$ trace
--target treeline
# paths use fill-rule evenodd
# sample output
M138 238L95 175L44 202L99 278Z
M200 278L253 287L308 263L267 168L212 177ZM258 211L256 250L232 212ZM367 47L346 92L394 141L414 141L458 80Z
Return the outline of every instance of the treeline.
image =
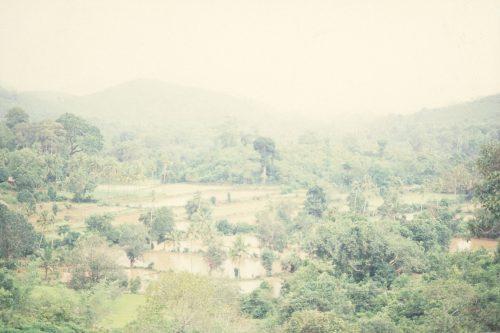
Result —
M393 184L412 185L437 192L470 195L480 173L471 161L478 156L481 145L498 138L498 127L494 124L455 125L451 127L426 127L405 118L394 120L359 135L343 135L334 133L305 131L295 139L281 142L259 134L238 130L237 124L226 122L203 132L161 132L145 133L139 129L123 130L108 124L105 132L81 118L71 114L62 115L58 119L30 122L28 113L15 107L7 112L0 127L0 150L2 158L0 181L15 180L17 189L31 191L34 195L46 186L72 193L74 201L89 200L91 192L101 183L128 183L147 178L165 183L194 182L246 184L275 183L287 188L306 188L319 184L349 190L361 184L372 183L380 194Z

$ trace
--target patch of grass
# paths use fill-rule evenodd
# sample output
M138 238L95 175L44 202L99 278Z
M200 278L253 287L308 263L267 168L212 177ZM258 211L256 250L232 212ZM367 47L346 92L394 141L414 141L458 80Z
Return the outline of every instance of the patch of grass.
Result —
M106 328L118 328L126 326L129 323L136 319L139 307L145 304L145 296L140 294L123 294L112 302L110 306L111 310L109 314L101 320L101 325Z

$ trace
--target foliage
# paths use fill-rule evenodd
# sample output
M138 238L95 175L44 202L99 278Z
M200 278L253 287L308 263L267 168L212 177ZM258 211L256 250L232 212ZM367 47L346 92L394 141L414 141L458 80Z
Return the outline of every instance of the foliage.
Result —
M90 200L90 194L94 191L98 184L98 172L100 167L97 159L82 153L80 153L72 157L70 161L68 169L69 169L69 175L66 180L66 186L69 192L74 194L73 200L77 202L88 201Z
M0 271L0 323L8 322L11 312L22 305L22 291L17 282L6 269L2 268Z
M391 305L391 314L399 324L401 326L405 327L405 331L409 330L431 332L436 332L455 331L459 328L465 331L476 332L480 329L478 323L474 318L474 305L477 301L477 296L473 288L469 285L461 281L445 280L438 280L422 286L406 288L399 291L396 298Z
M119 239L119 233L117 229L112 226L111 222L113 219L111 215L105 214L104 215L94 214L85 219L85 222L87 230L95 232L102 236L106 238L110 241L114 243L118 243Z
M36 123L22 123L17 125L15 129L16 142L18 147L30 148L42 154L52 154L61 151L64 139L65 131L61 124L48 120L44 120Z
M69 286L75 289L88 289L103 281L107 280L112 281L124 279L122 271L116 263L116 255L112 249L110 249L105 240L99 236L90 234L78 240L75 247L72 251L69 261L70 266L71 278Z
M255 227L251 225L244 223L240 223L232 224L230 223L225 219L216 222L215 225L216 230L224 235L235 235L241 233L250 233L254 231Z
M36 201L35 197L31 191L24 189L17 193L16 198L18 202L24 204L26 211L27 214L30 215L34 214L36 210Z
M254 150L258 152L260 156L261 172L261 178L263 183L265 183L268 177L272 177L276 178L276 172L273 168L273 160L277 157L277 153L275 143L271 138L265 137L257 137L253 143Z
M280 304L279 309L279 313L283 320L290 318L295 312L307 310L314 310L324 312L334 311L336 313L342 315L349 315L353 313L354 307L348 298L347 292L339 281L332 273L331 266L314 265L310 264L300 267L296 273L291 278L287 280Z
M261 216L257 228L256 235L260 242L262 247L267 247L277 251L282 252L287 244L287 235L285 226L281 222L275 221L267 217Z
M293 273L303 264L303 260L295 253L291 253L284 256L281 260L281 266L284 271L291 273Z
M38 237L32 225L27 221L25 217L18 213L11 211L4 204L0 204L0 258L8 260L13 259L31 254L35 249L37 245L37 239Z
M194 195L193 199L188 201L185 206L185 209L189 220L206 220L211 218L213 207L208 201L202 200L201 193L198 192Z
M175 223L174 219L174 215L171 209L167 207L162 207L157 209L150 209L149 212L140 215L139 220L147 227L148 233L149 238L159 243L163 242L167 239L167 235L171 233L174 229Z
M496 142L483 147L481 154L477 162L478 168L483 178L482 182L476 187L476 196L483 208L477 213L476 218L469 226L472 233L477 236L482 237L496 238L500 236L500 150L500 143Z
M242 297L240 307L243 314L255 319L262 319L268 317L274 310L274 305L272 301L272 297L270 287L264 282L257 289L253 291L248 295Z
M187 273L162 273L158 281L152 283L146 293L146 305L140 313L137 322L148 326L153 325L161 325L165 323L170 323L167 327L176 327L176 330L165 330L169 332L183 331L188 332L200 331L207 332L233 332L238 330L237 326L239 315L237 300L237 292L225 282Z
M136 260L142 256L148 248L147 241L147 231L144 226L140 225L132 225L126 224L120 226L118 230L119 238L119 243L123 248L128 258L130 263L130 267L132 268Z
M16 126L23 123L28 123L29 121L29 115L22 109L18 107L14 107L7 112L5 116L5 125L10 129L15 129Z
M320 312L316 310L306 310L304 311L295 312L285 325L284 331L287 333L335 333L346 332L346 323L334 313L330 312Z
M248 246L243 240L241 236L238 236L235 240L232 246L229 251L229 256L236 265L235 272L235 277L240 278L240 267L241 261L244 256L248 254L247 250Z
M73 155L79 152L94 153L100 151L103 146L103 138L98 128L90 124L81 118L69 113L65 113L55 121L59 123L63 126L66 132L66 142L68 146L67 149L69 156Z
M28 310L31 317L36 318L40 322L50 323L54 325L61 326L72 324L75 325L82 324L80 298L78 293L73 290L61 286L59 287L38 287L34 289L29 298L30 306Z
M308 189L305 203L304 204L304 209L307 214L320 218L321 218L328 207L328 202L326 194L322 188L318 186L313 187Z
M227 256L224 250L220 247L216 245L212 244L211 244L204 255L204 259L208 262L210 273L214 270L220 269L225 261Z
M131 185L142 179L155 188L155 182L199 182L224 184L205 201L198 192L184 207L191 223L186 236L205 240L206 249L200 252L212 271L220 268L229 256L238 279L244 263L257 263L257 256L250 244L254 236L261 242L261 263L270 275L277 250L285 253L281 259L283 273L276 277L283 281L280 297L276 298L267 284L241 296L230 281L187 274L166 273L147 290L148 302L136 321L123 330L129 332L338 332L477 332L500 331L499 253L482 251L447 252L450 239L461 235L498 238L499 147L497 113L489 113L489 118L472 117L469 108L461 123L451 116L436 122L430 111L411 116L386 118L368 130L346 135L331 128L294 134L281 126L272 129L273 138L238 130L233 124L195 129L173 121L167 130L123 128L114 124L104 124L102 130L75 115L65 114L56 121L45 119L30 120L24 110L9 111L0 126L0 256L0 297L0 332L99 332L102 317L111 311L110 302L128 283L116 259L125 252L132 266L151 245L171 240L179 252L185 232L175 225L172 210L166 207L142 211L139 224L113 227L111 216L80 214L81 202L96 201L100 212L115 204L112 192L101 189L92 197L99 184ZM280 187L247 187L243 189L269 192L269 209L257 214L255 225L236 222L247 211L231 211L242 203L237 184L254 184L270 180ZM77 203L65 204L69 224L62 224L59 207L44 202L65 201L69 191ZM139 192L139 201L130 206L131 190L116 200L117 207L126 201L126 213L144 206ZM37 203L45 205L30 220L43 234L37 234L21 212L36 213ZM132 293L141 290L140 278L129 280L128 288ZM58 278L67 266L71 279L67 284ZM478 210L469 201L472 196L482 205ZM468 223L471 234L464 234L464 224ZM220 194L228 192L227 200L220 200ZM299 209L306 189L304 209ZM223 213L226 205L230 207L231 215ZM234 238L234 243L227 249L223 247ZM217 221L212 229L212 212ZM287 201L275 201L278 194ZM80 223L86 217L83 231Z
M275 257L273 251L267 248L263 250L261 254L261 262L266 271L266 274L269 276L273 275L272 274L272 268Z
M17 188L22 189L33 190L39 188L44 184L46 177L46 172L43 158L30 149L25 148L17 151L10 152L7 157L6 166L9 171L9 173L15 180Z
M436 246L447 248L453 231L441 220L433 217L425 213L415 216L412 220L401 220L401 234L406 237L422 245L426 252Z
M361 214L365 214L367 210L368 206L368 202L366 198L363 193L362 189L360 187L356 182L355 184L353 184L351 192L349 194L346 199L350 210L354 213Z
M360 333L396 333L400 332L400 331L395 324L391 319L383 316L379 316L370 318L361 321L360 326Z
M129 284L130 290L130 292L134 294L138 293L140 289L142 284L141 279L138 275L137 277L136 277L132 279L131 280Z
M44 279L47 280L49 279L49 273L54 273L61 260L57 254L52 247L46 245L43 249L41 249L37 252L37 256L40 261L40 265L44 271Z
M417 270L420 264L421 253L415 244L396 235L385 232L382 227L374 225L363 220L358 220L353 223L348 220L344 220L335 225L318 225L309 243L309 251L319 258L330 261L334 265L337 275L344 274L358 282L371 278L385 285L389 286L396 276L401 273Z
M47 194L50 200L52 201L56 201L57 197L57 193L54 187L53 186L49 186L47 190Z

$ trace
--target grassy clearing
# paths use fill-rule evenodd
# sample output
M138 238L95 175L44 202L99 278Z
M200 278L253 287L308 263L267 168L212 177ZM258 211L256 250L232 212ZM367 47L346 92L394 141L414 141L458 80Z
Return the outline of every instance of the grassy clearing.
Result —
M145 296L140 294L123 294L112 302L110 308L114 310L101 320L101 325L106 328L119 328L125 326L136 318L139 307L145 304Z
M290 201L300 206L304 199L305 191L298 191L292 194L282 194L277 186L257 186L243 185L239 186L196 184L156 184L142 183L138 185L100 185L94 194L95 203L58 203L59 210L55 223L44 230L47 235L54 236L58 226L69 224L73 230L81 232L85 230L85 219L94 214L111 214L114 218L113 225L137 223L139 216L151 206L158 207L167 206L172 208L176 217L176 222L181 223L188 221L183 207L188 200L192 199L196 192L200 192L203 199L207 200L214 197L217 203L214 208L213 215L214 220L225 219L235 223L240 222L253 223L255 219L255 213L264 209L272 203L283 201ZM46 210L51 211L52 203L45 203L38 206L38 211ZM30 221L36 225L37 214L30 217ZM228 201L228 193L230 193L231 201Z

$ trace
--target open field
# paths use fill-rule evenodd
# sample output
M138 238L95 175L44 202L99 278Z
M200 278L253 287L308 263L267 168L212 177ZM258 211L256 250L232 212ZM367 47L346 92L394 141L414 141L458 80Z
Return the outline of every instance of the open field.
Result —
M206 200L215 198L216 203L212 215L214 220L226 219L232 223L244 222L250 224L255 222L255 213L261 211L274 204L284 201L293 203L299 210L305 198L305 191L297 191L291 194L282 194L278 186L257 186L243 185L237 186L177 184L154 185L148 184L127 186L117 185L105 185L99 186L94 195L96 203L80 203L58 204L59 210L55 224L47 229L47 231L55 230L57 226L68 223L75 230L84 230L84 220L94 214L109 214L113 216L114 224L137 223L140 214L150 207L158 207L167 206L173 209L177 223L187 222L184 206L196 193L200 193L201 197ZM51 204L39 205L39 210L50 210ZM36 216L32 216L31 221L36 222Z
M85 219L94 214L110 214L113 218L112 224L116 226L123 224L136 224L141 213L145 212L151 206L156 208L166 206L174 210L176 229L186 231L190 225L183 206L199 192L203 200L215 200L212 215L212 221L225 219L232 223L244 223L255 225L256 221L255 214L283 202L290 204L297 213L302 207L305 197L305 191L301 190L290 193L282 193L279 187L271 186L183 184L172 184L158 185L151 182L137 185L103 185L98 187L94 194L95 202L87 203L61 202L57 204L59 208L54 224L41 228L37 222L38 214L31 216L30 221L50 238L57 238L58 226L67 225L74 231L85 232ZM138 276L142 279L142 288L143 292L148 284L156 279L161 271L187 272L223 278L234 279L234 268L238 267L240 271L240 280L236 281L243 293L247 293L258 287L262 281L269 280L259 258L261 250L258 239L253 234L241 234L247 248L247 255L236 264L228 257L221 269L211 272L207 263L203 256L206 246L200 239L183 239L176 245L168 242L156 245L154 249L146 252L135 264L135 269L129 269L129 262L125 254L118 246L114 246L117 256L117 261L128 273L130 278ZM219 241L227 253L237 237L219 235ZM279 295L280 283L278 277L271 281L275 295ZM53 203L37 205L38 212L51 209ZM278 257L273 266L273 273L278 274L281 270ZM120 310L111 320L111 327L118 321ZM124 312L134 310L125 307ZM175 251L177 246L180 252ZM153 270L146 268L152 266Z

